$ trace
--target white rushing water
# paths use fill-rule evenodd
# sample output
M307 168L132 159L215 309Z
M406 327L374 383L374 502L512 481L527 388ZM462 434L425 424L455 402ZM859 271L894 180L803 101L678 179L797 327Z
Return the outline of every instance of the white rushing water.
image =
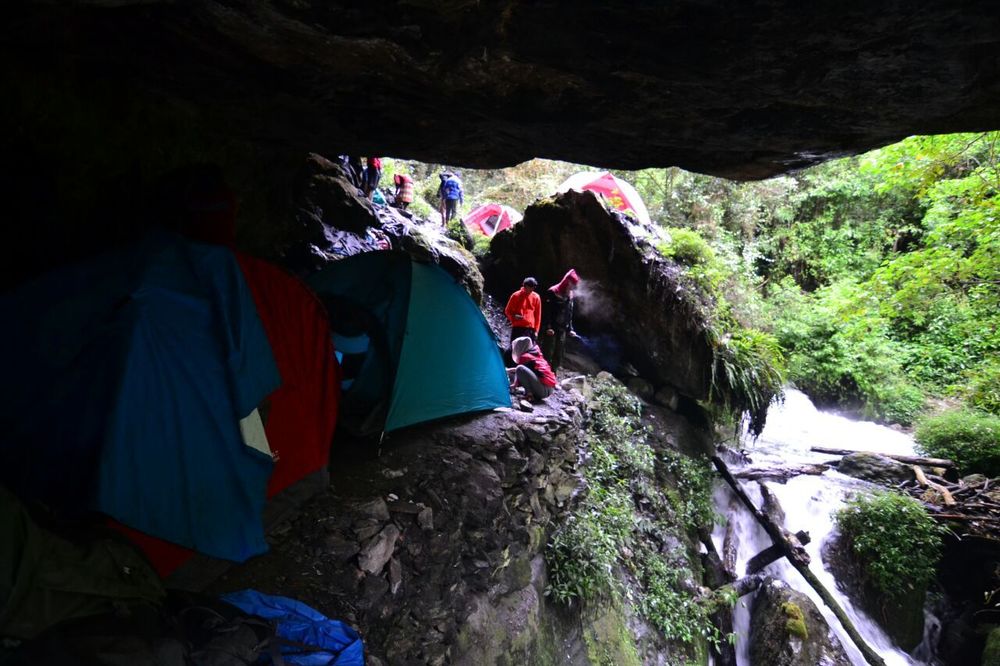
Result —
M803 393L789 389L783 404L772 406L762 436L748 451L754 467L775 467L828 461L833 456L811 452L809 447L818 446L898 454L914 453L912 437L874 423L857 421L817 410ZM833 531L833 514L844 505L845 498L853 491L875 488L871 485L830 470L820 476L804 475L790 479L786 484L768 482L766 486L781 505L786 517L785 528L792 532L807 530L813 540L805 547L812 560L810 568L838 601L869 645L880 654L888 666L928 664L928 660L909 655L893 646L889 638L873 620L854 606L839 589L823 562L821 550ZM738 539L737 576L743 575L748 559L771 544L771 540L725 484L716 488L716 502L719 512L731 522ZM780 559L762 572L785 581L791 587L808 595L815 602L856 666L865 666L866 662L831 612L811 587L786 560ZM749 607L752 596L748 595L737 604L734 616L738 664L749 666ZM743 481L743 488L761 507L762 497L757 482ZM712 537L721 554L726 527L717 525ZM922 645L914 654L926 653ZM928 618L928 627L933 626L934 618Z

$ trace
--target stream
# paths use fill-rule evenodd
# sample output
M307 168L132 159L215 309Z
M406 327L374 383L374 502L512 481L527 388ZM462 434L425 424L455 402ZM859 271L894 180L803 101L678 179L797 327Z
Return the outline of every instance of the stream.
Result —
M823 563L821 549L834 529L833 514L844 505L845 498L853 491L876 489L876 485L843 475L832 469L819 476L805 475L791 478L787 483L765 482L786 514L785 528L792 532L807 530L813 540L805 547L812 560L810 568L842 606L868 644L882 656L888 666L935 664L928 647L939 622L926 612L924 641L910 655L896 648L875 621L854 606L837 586L833 576ZM829 461L834 456L810 452L811 445L896 454L914 454L913 440L910 436L871 422L856 421L816 409L807 396L797 390L787 389L784 403L771 406L766 427L757 442L746 444L752 467L777 467ZM773 543L723 481L716 486L715 499L718 511L732 522L738 541L736 575L743 575L748 559ZM829 609L796 570L783 558L763 569L763 573L782 580L794 589L805 593L814 601L841 642L853 664L865 666L866 662ZM747 595L736 605L734 616L737 656L739 666L749 666L750 605L753 595ZM742 480L742 486L759 507L763 505L758 482ZM716 525L712 538L718 550L722 553L725 525Z

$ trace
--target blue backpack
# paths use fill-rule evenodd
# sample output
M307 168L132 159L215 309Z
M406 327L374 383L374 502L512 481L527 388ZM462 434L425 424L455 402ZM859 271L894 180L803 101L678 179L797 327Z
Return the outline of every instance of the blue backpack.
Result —
M461 184L455 179L449 177L443 184L443 191L446 199L451 200L459 199L461 197L462 189Z

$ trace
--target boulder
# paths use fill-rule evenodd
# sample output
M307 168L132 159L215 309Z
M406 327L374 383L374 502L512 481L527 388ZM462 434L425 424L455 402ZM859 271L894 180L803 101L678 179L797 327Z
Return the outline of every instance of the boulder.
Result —
M662 386L654 395L653 400L660 405L676 411L679 405L679 397L676 391L670 386Z
M850 666L851 663L838 638L831 630L819 610L809 597L790 588L784 582L773 580L760 587L754 598L751 613L750 636L750 649L751 665L760 666Z
M301 275L307 275L338 259L366 252L393 249L406 252L418 261L438 264L461 284L478 304L483 300L483 279L474 256L440 231L439 226L403 213L392 207L373 204L352 184L341 166L313 152L307 157L293 187L294 222L280 251L282 265Z
M629 390L635 395L646 402L652 402L654 397L654 392L653 385L648 381L640 377L633 377L628 379L626 384Z
M398 528L390 523L364 545L359 555L359 565L361 569L371 574L379 574L392 556L396 541L400 533Z
M713 356L706 335L703 313L707 308L700 294L684 284L681 267L659 256L651 246L657 241L656 230L641 227L620 214L609 212L593 193L572 191L537 202L526 210L523 220L509 231L495 236L483 265L488 291L497 299L505 298L518 287L524 275L534 275L543 285L558 282L566 268L574 267L583 280L576 312L577 327L584 331L613 336L627 358L633 361L640 375L657 384L670 384L683 394L696 399L708 398Z
M839 472L848 476L886 485L894 485L913 478L913 473L910 466L887 457L872 453L860 452L847 455L842 458L837 468Z
M861 609L883 628L895 644L905 651L910 651L920 644L923 637L925 619L924 615L925 589L909 589L902 598L889 599L862 576L864 564L856 559L842 535L836 534L825 542L821 551L823 562L834 575L838 587L846 593L854 605Z

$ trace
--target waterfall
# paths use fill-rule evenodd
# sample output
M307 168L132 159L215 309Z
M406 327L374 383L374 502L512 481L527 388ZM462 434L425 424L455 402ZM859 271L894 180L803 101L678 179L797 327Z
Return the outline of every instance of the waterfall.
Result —
M767 482L766 486L780 504L786 516L785 528L790 531L807 530L813 540L806 547L812 562L809 567L842 606L868 644L881 655L888 666L932 664L928 643L937 620L928 616L923 644L910 655L896 648L876 622L855 606L837 587L834 577L823 562L821 551L834 529L833 514L842 506L851 491L877 489L876 485L845 476L832 469L819 476L804 475L792 478L785 484ZM910 436L874 423L857 421L816 409L805 395L789 388L782 404L773 405L768 415L767 425L759 439L748 451L754 466L781 466L826 462L831 456L810 452L811 445L895 454L914 454L913 442ZM773 542L735 497L727 485L720 481L715 494L717 510L730 521L738 540L736 574L743 575L748 559ZM791 587L808 595L815 602L856 666L865 666L866 662L831 612L810 586L786 560L781 559L765 568L764 573L783 580ZM738 601L734 614L737 655L739 666L749 666L750 597ZM757 482L744 482L743 487L760 507L763 500ZM718 524L712 533L716 547L721 553L726 527Z

